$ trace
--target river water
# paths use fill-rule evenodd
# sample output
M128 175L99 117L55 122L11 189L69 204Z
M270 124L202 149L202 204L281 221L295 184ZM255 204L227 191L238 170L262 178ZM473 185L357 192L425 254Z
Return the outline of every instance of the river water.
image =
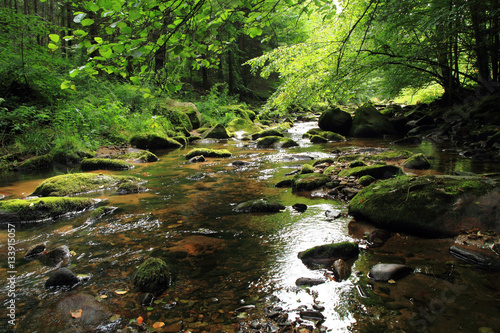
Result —
M147 181L148 192L120 196L106 191L90 195L118 208L112 215L96 221L89 220L89 212L24 229L16 228L16 316L18 332L72 332L62 321L50 319L60 300L76 294L88 294L114 316L111 323L100 327L101 331L115 332L140 315L149 326L156 322L165 322L164 331L215 332L235 332L241 321L261 320L266 307L279 307L295 322L300 309L311 309L314 304L325 307L323 327L330 332L384 332L388 331L445 332L451 331L476 332L480 329L500 330L500 287L497 274L458 263L447 251L453 240L427 240L395 234L383 248L362 252L352 268L351 278L340 283L333 280L328 270L307 268L297 257L297 253L316 245L347 240L358 241L363 236L347 227L351 219L347 214L335 219L325 216L326 210L347 212L346 203L317 193L293 194L291 190L273 187L287 173L307 162L307 156L315 159L331 156L333 150L346 147L391 147L387 140L361 140L315 145L300 137L317 122L297 123L287 134L299 143L300 147L285 149L257 149L253 142L238 140L200 142L183 149L156 152L161 160L155 163L139 164L131 170L112 173L138 176ZM38 260L26 261L21 259L28 248L44 241L49 249L66 244L74 254L66 265L76 274L91 276L71 291L48 292L43 288L46 277L57 267ZM150 305L141 305L143 295L133 286L131 279L138 265L149 257L162 257L177 274L173 285ZM432 156L433 169L423 173L448 173L455 170L482 173L500 172L499 163L475 161L463 158L455 151L428 142L417 146L399 147ZM42 180L54 175L79 170L55 170L49 173L36 175L11 174L0 177L0 193L10 198L22 198L30 194ZM393 285L372 283L365 277L369 268L379 262L407 263L416 273ZM260 198L278 201L287 207L285 211L273 214L240 214L233 210L241 202ZM225 148L233 153L232 158L210 159L203 163L191 164L183 157L192 147ZM7 230L0 230L0 300L6 312L9 300L7 280ZM296 288L295 281L300 277L325 278L327 283L309 288ZM290 207L296 203L306 204L309 208L301 214ZM1 315L0 329L9 332L8 316ZM235 160L249 161L245 166L232 166ZM249 306L246 311L234 311L243 306ZM304 321L304 325L315 326L314 322Z

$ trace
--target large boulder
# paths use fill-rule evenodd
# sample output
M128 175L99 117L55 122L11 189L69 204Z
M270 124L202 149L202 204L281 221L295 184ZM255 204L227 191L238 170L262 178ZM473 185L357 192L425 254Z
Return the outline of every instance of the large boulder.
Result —
M349 214L353 215L356 219L367 220L382 228L398 231L406 232L433 238L458 235L461 230L469 230L475 228L483 230L499 230L500 212L498 205L500 198L500 190L496 188L494 182L473 177L434 176L418 177L401 176L396 178L380 181L365 188L352 199L349 205Z
M241 131L245 133L250 134L260 131L260 127L253 123L251 120L242 118L237 118L233 120L227 125L227 129L231 132L237 132Z
M298 146L298 143L291 139L278 136L266 136L259 139L258 139L257 143L257 147L260 148L287 148L294 147Z
M269 128L271 129L266 129L253 134L252 136L252 140L256 140L260 138L269 137L283 137L283 135L280 129L276 128Z
M417 154L415 154L406 160L403 164L404 167L410 169L417 169L421 170L428 169L432 166L424 154L420 153Z
M203 134L203 138L222 139L226 139L230 138L230 136L225 127L221 124L218 124L208 130Z
M351 176L357 177L359 178L366 175L369 175L377 179L385 179L390 178L395 175L402 174L402 171L400 167L392 165L371 165L367 166L359 166L351 168L344 169L339 172L338 176L347 178Z
M386 134L394 134L395 130L390 122L388 117L383 115L378 111L371 104L367 103L359 108L355 111L355 115L353 119L352 126L350 131L350 135L356 137L380 137Z
M345 141L346 139L344 136L330 131L325 131L318 128L313 128L305 133L302 137L308 138L312 141L310 142L317 143L314 141L319 141L317 137L323 138L326 141L336 142Z
M349 134L352 124L352 118L350 114L337 108L332 108L322 113L320 117L318 122L318 126L324 131L328 131L338 133L344 135Z
M225 149L219 149L199 148L195 148L190 151L186 154L185 158L189 160L197 156L209 157L214 158L218 158L229 157L233 155L227 150Z
M189 119L193 129L199 128L201 124L202 116L198 109L197 109L196 105L190 102L182 102L167 98L165 105L167 110L171 111L175 111L184 113Z
M82 161L81 166L82 170L90 171L91 170L125 170L133 168L133 165L127 162L120 159L100 158L87 158Z
M141 149L161 149L178 148L182 147L182 144L172 138L164 137L154 134L140 134L133 136L130 140L131 145L135 146Z
M413 269L405 265L399 264L380 263L372 267L368 275L370 278L376 281L386 282L390 280L396 280L408 275L413 272Z
M298 257L305 264L309 264L332 265L336 261L340 259L344 260L348 260L357 256L359 252L358 244L349 242L345 242L326 244L314 247L304 251L298 253Z
M299 192L302 191L311 191L321 187L330 181L331 181L331 177L322 174L316 173L308 173L304 174L298 175L292 179L292 189Z

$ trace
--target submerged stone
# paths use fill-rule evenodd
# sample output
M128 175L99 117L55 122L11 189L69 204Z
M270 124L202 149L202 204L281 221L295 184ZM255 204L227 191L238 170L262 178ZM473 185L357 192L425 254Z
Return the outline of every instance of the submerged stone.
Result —
M317 173L309 174L299 175L293 178L292 188L296 191L311 191L321 187L332 180L329 176Z
M215 149L201 148L197 148L190 151L186 154L185 158L189 160L194 157L199 156L209 157L214 158L218 158L229 157L233 155L227 150L225 149Z
M390 280L396 280L404 277L412 273L413 269L405 265L399 264L393 264L381 263L374 266L370 271L368 277L376 281L386 282Z
M69 288L73 287L81 281L73 272L66 268L59 268L59 269L51 273L49 279L46 280L45 284L45 288L50 289L65 288L63 287Z
M358 245L356 243L348 242L343 242L339 243L334 243L317 246L298 253L298 258L302 260L304 264L308 265L309 264L324 265L328 266L333 264L336 260L340 259L347 260L355 257L358 255L359 251Z
M160 294L170 286L171 279L171 275L170 270L166 263L162 260L158 258L149 258L139 266L138 269L133 278L133 282L141 291L145 292L149 292L155 294Z
M236 206L235 211L238 212L254 213L259 212L278 212L287 208L281 204L276 202L272 202L262 199L257 200L253 200L242 203Z

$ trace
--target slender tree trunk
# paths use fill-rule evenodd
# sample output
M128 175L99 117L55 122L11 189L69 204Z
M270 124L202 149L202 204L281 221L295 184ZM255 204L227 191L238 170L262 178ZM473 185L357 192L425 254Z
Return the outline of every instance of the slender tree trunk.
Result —
M487 42L486 30L484 18L485 9L484 7L483 0L476 0L471 3L471 18L472 24L475 40L474 50L476 54L477 60L476 66L479 72L479 78L481 82L488 82L490 79L489 64L489 60Z
M230 50L228 50L227 55L228 75L228 80L229 92L230 94L234 94L235 90L234 73L233 64L233 58L232 51Z

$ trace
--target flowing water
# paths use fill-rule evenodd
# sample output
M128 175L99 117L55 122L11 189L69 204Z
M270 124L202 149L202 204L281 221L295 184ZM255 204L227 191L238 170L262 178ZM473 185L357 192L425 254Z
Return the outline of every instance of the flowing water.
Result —
M398 331L402 328L411 331L477 331L480 326L500 330L499 285L496 274L456 263L446 252L452 240L425 240L396 234L383 249L362 253L352 268L351 279L339 283L330 279L331 273L324 269L309 269L297 257L297 253L316 245L347 240L353 241L363 237L348 229L350 217L346 214L336 219L328 218L324 212L336 209L347 213L346 203L323 195L295 194L290 189L274 188L275 183L307 161L307 157L319 158L332 156L331 151L343 147L389 147L387 140L362 140L316 145L300 138L303 133L317 123L300 123L286 134L299 142L300 147L280 150L258 149L250 141L196 142L195 147L226 148L234 154L231 158L209 159L203 163L191 164L183 157L191 148L159 152L160 162L138 165L132 170L112 173L138 176L147 181L148 192L120 196L106 191L89 195L118 208L113 214L97 221L89 219L89 212L28 228L16 227L16 308L17 332L72 332L58 321L50 318L62 299L81 292L90 295L114 316L109 324L100 327L101 331L114 332L141 315L147 325L163 321L168 331L213 332L235 332L240 321L262 318L265 306L280 306L293 322L301 309L311 309L314 303L325 307L323 327L332 332L365 331ZM21 259L28 248L45 241L49 249L66 244L74 254L66 264L75 274L89 274L90 278L70 291L48 292L43 288L46 278L56 267L40 260L28 261ZM142 305L143 294L133 287L131 279L137 267L148 257L159 257L168 262L176 274L173 286L149 305ZM424 173L447 173L454 170L484 173L500 171L498 163L485 163L465 159L455 152L442 152L443 147L425 143L417 146L403 148L433 156L433 169ZM382 261L411 263L417 272L396 285L378 286L368 280L365 275L370 266ZM0 177L0 193L10 198L22 198L30 194L43 179L63 172L77 172L72 170L57 170L51 173L31 176L12 174ZM233 210L241 202L260 198L281 202L287 207L285 211L273 214L240 214ZM6 314L9 303L7 280L7 230L0 230L0 300ZM327 283L309 288L296 288L295 281L298 277L327 278ZM309 208L303 213L293 211L291 205L304 202ZM9 331L8 316L1 315L0 330ZM232 166L235 160L249 161L245 166ZM246 311L240 312L236 308L250 305Z

